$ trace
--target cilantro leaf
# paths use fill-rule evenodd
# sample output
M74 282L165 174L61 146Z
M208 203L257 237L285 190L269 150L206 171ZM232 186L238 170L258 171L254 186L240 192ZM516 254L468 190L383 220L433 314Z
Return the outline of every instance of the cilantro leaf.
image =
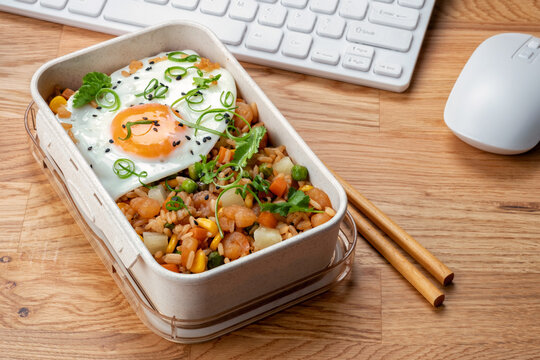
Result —
M269 191L270 182L269 181L264 179L258 174L258 176L257 174L253 180L252 179L251 185L254 189L261 192L266 193Z
M193 85L194 85L199 89L208 89L211 83L219 80L221 76L221 74L215 75L217 76L207 78L199 77L194 77L193 80Z
M291 213L298 212L321 212L308 207L310 199L308 195L301 191L295 189L291 187L288 193L288 199L286 202L278 203L263 203L261 207L261 211L267 211L278 214L282 216L286 216Z
M214 169L217 162L217 160L213 160L208 163L205 156L201 155L202 161L194 164L195 168L195 172L200 176L200 181L206 184L210 184L217 175L217 173Z
M86 74L83 78L83 84L77 92L75 93L73 103L73 107L78 108L90 102L95 99L96 94L103 88L110 88L112 85L110 77L105 74L98 72L91 72Z
M233 162L242 168L246 166L249 159L257 152L259 148L259 144L263 137L266 132L266 128L263 126L259 126L255 127L252 127L246 138L241 140L237 141L236 148L233 159Z

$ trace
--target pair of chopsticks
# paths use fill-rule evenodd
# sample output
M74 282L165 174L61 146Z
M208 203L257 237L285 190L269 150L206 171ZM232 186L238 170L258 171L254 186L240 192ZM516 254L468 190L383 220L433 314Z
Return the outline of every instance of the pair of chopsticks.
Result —
M452 271L386 215L342 178L334 172L335 176L344 188L349 198L348 209L355 222L358 232L404 277L435 307L441 306L445 298L444 293L439 289L427 278L383 235L367 220L362 216L360 212L368 218L381 230L393 240L406 252L420 264L440 283L444 286L448 285L453 281L454 275Z

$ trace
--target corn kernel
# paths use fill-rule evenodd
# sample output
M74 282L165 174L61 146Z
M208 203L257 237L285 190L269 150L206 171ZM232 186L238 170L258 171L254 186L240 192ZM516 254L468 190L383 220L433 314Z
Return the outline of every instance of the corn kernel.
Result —
M202 249L198 249L195 255L195 258L191 267L190 270L193 273L200 273L206 270L207 260L208 260L206 255Z
M210 248L214 251L216 250L222 239L221 235L219 234L217 234L212 241L210 245Z
M253 199L254 199L252 194L250 193L249 192L246 196L245 200L244 200L246 207L251 208L253 207Z
M49 104L50 109L56 114L58 113L58 109L62 106L64 106L67 104L67 100L62 96L59 95L59 96L54 97Z
M218 232L217 224L213 221L206 218L198 218L197 221L198 225L206 230L211 233L211 236L215 236Z
M168 245L166 249L166 253L171 254L169 253L173 253L177 245L178 241L177 235L175 234L173 234L170 239Z
M304 192L306 192L314 188L312 187L314 186L309 185L305 185L303 186L298 190L300 190Z

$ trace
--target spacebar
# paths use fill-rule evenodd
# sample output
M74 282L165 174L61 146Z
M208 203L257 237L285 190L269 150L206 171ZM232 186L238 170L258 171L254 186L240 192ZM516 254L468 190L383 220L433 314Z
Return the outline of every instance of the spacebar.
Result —
M243 23L232 20L224 20L218 17L195 13L171 7L163 8L163 7L134 0L115 0L113 1L108 1L104 9L103 14L104 18L109 21L113 21L136 26L144 27L154 25L162 22L174 20L188 20L198 22L208 27L225 43L233 45L237 45L241 43L243 37L247 26Z

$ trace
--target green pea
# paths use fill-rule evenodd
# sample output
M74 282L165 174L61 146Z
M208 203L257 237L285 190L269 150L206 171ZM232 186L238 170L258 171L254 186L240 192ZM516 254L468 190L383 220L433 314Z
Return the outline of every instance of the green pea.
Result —
M305 180L308 176L308 171L306 167L296 164L298 165L294 165L291 172L291 175L294 180L299 181Z
M259 168L259 172L262 173L265 178L266 178L270 177L273 173L273 169L272 167L267 165L268 164L262 164Z
M193 164L188 167L189 177L193 180L198 180L200 176L200 171L198 171L198 166L197 168L196 164Z
M198 187L196 182L190 179L187 179L182 182L182 189L188 193L192 193L196 191Z
M224 264L224 257L217 252L218 251L212 251L208 256L207 268L210 269L217 267Z

